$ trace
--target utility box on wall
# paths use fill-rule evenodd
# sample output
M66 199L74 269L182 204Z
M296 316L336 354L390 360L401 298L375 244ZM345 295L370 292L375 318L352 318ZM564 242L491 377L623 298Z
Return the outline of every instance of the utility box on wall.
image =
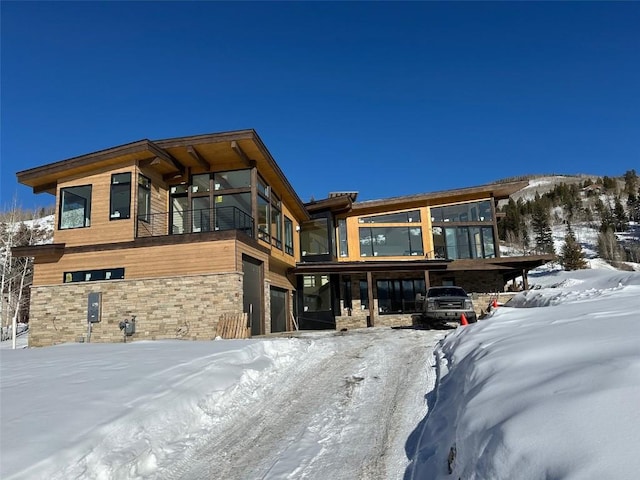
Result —
M101 292L91 292L88 296L88 306L87 317L88 323L97 323L101 321Z

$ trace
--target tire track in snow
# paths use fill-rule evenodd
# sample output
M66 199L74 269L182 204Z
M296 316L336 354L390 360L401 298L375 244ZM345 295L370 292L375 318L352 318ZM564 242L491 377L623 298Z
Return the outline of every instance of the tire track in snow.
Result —
M435 344L442 333L410 330L368 329L313 340L321 348L270 378L264 395L256 395L260 400L247 408L242 414L220 426L220 430L199 441L200 446L163 472L163 478L170 479L319 479L325 480L329 471L332 479L401 479L408 462L404 450L404 442L426 412L424 395L432 387L435 376L428 373Z

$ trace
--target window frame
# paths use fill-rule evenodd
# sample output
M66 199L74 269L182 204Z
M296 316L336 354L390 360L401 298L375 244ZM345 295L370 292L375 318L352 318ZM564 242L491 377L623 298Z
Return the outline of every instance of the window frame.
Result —
M58 218L58 230L66 230L82 228L89 228L91 225L91 210L92 190L93 184L84 184L86 185L81 185L65 187L60 188ZM84 204L82 208L84 212L83 217L83 225L79 226L63 226L63 219L65 212L63 210L65 203L65 195L72 195L81 199L84 200ZM71 192L72 189L81 189L84 188L89 188L89 197L87 198L76 193Z
M132 174L131 172L120 172L111 174L110 194L109 221L119 220L127 220L131 218L131 196ZM128 198L127 207L124 215L120 214L120 210L114 210L115 208L114 202L115 194L120 193L116 190L121 190L117 187L122 187L122 186L126 187L127 197ZM128 181L114 183L115 178L119 176L124 176L128 176ZM122 189L123 193L126 189Z
M294 245L293 226L293 222L290 218L285 215L284 218L284 250L286 254L293 256L294 254Z
M102 281L121 280L125 278L125 267L116 267L116 268L70 271L66 271L63 273L62 280L64 284L71 283L76 283ZM108 278L98 278L101 277L110 277ZM96 278L90 278L95 275ZM73 279L76 277L80 279Z
M140 173L139 172L137 184L138 185L137 194L137 198L138 202L137 207L137 218L146 223L150 223L151 219L151 187L152 183L150 178ZM143 203L142 198L143 193L146 200ZM146 180L146 184L140 181L142 180ZM141 207L145 209L141 214Z
M366 258L377 257L420 257L424 256L424 239L422 233L422 229L419 224L415 227L409 226L360 226L358 230L358 234L360 253L360 257ZM377 244L382 245L382 241L386 245L386 239L393 232L402 232L402 230L406 231L406 245L399 245L404 248L403 253L395 253L385 254L384 251L378 251L373 247ZM419 235L413 235L413 237L419 237L419 245L414 245L411 232L412 229L419 231ZM364 242L368 237L369 243Z
M376 288L378 300L378 313L381 315L386 315L416 313L420 311L415 300L417 293L425 292L426 288L426 283L424 278L403 278L387 279L383 278L381 279L376 279ZM382 298L382 292L386 292L386 298ZM396 308L400 305L400 309ZM382 287L383 283L386 286Z

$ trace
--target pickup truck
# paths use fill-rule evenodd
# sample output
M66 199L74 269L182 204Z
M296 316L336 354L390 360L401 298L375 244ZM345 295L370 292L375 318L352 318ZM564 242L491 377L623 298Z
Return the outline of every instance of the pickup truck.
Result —
M441 325L448 325L455 326L460 325L462 313L470 324L477 321L477 317L473 307L472 300L461 287L451 286L440 286L427 288L426 295L417 294L416 301L418 306L422 306L419 320L420 324L431 327Z

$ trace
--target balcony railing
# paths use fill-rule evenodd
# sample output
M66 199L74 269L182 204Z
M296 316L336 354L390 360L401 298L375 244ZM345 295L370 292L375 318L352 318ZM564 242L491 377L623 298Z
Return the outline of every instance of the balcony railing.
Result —
M233 230L240 230L252 237L254 221L250 215L236 207L229 206L195 210L187 210L140 215L137 219L137 237L150 237Z

